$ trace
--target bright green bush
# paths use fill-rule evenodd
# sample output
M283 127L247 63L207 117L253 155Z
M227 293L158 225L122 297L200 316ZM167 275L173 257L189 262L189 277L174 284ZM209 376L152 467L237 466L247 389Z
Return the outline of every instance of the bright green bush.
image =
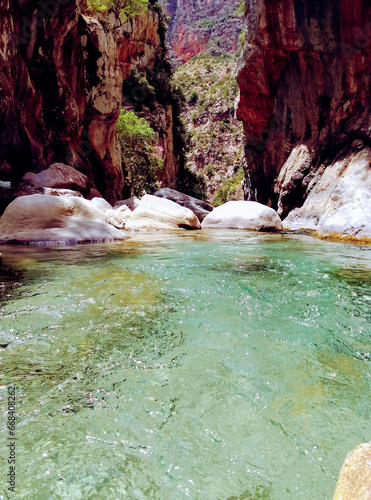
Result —
M148 194L153 193L159 188L157 174L158 170L163 168L163 162L157 149L154 145L156 134L149 124L144 118L140 118L132 111L125 112L121 111L117 124L118 134L121 146L122 163L124 174L126 174L127 181L130 187L130 194L133 196L140 196L146 193Z
M239 169L237 176L232 178L223 180L222 184L217 191L213 202L214 206L218 206L223 204L233 199L235 195L237 189L241 184L244 177L244 173L243 169Z
M119 24L115 27L119 27L131 18L144 12L148 9L148 0L82 0L82 12L89 15L100 15L107 12L113 12Z

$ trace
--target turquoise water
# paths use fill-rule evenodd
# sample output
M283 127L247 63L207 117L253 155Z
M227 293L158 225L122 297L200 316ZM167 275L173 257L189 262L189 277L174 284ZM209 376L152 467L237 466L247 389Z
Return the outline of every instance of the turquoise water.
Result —
M39 499L278 499L331 499L341 464L349 451L362 442L371 440L370 393L371 248L319 241L307 236L270 235L233 231L148 235L124 242L63 248L2 247L4 256L0 291L1 426L0 498L6 498L6 401L8 384L16 384L17 417L16 494L10 498Z

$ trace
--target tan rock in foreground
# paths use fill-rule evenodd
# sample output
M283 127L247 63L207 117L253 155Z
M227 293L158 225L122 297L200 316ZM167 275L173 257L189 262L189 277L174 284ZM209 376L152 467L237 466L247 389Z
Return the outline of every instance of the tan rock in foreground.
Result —
M335 492L332 500L371 500L371 443L363 443L352 451L348 455L341 469Z

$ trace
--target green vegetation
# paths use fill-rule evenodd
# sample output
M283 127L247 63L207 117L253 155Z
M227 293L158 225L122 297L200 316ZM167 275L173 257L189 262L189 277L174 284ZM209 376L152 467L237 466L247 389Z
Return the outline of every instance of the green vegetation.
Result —
M85 14L95 16L113 12L119 24L115 28L119 27L133 17L142 13L148 9L148 0L82 0L82 12Z
M241 186L241 183L244 177L244 172L242 168L240 168L236 176L232 178L223 180L222 184L217 191L213 202L214 206L218 206L223 204L231 200L235 199L237 189Z
M157 135L144 118L140 118L132 111L125 112L121 111L117 124L118 134L121 146L122 156L122 163L123 169L130 187L130 194L133 196L140 196L146 193L154 193L159 187L157 180L157 173L159 169L163 168L163 162L157 149L153 145Z
M213 26L213 22L211 19L203 18L195 23L197 27L201 27L206 28L210 30L211 30Z
M202 53L176 69L174 73L174 83L187 97L187 105L182 111L189 138L189 147L187 151L187 165L194 175L194 182L203 182L208 200L212 202L220 187L224 189L218 195L219 200L225 191L227 196L242 195L240 191L224 188L223 181L228 179L233 180L236 172L242 164L243 156L242 133L242 124L235 119L234 104L239 91L234 75L236 61L235 57L227 54L215 57ZM237 184L242 181L238 177Z

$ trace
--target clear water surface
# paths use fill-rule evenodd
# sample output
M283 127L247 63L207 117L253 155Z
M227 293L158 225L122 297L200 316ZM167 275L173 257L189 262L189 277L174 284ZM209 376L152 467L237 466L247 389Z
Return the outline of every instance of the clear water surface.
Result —
M16 498L29 499L273 499L331 499L342 460L351 449L370 438L371 248L319 241L307 236L205 231L192 233L147 235L119 243L53 248L5 247L0 290L1 425L0 498L6 498L7 451L6 404L8 384L17 385L17 470Z

